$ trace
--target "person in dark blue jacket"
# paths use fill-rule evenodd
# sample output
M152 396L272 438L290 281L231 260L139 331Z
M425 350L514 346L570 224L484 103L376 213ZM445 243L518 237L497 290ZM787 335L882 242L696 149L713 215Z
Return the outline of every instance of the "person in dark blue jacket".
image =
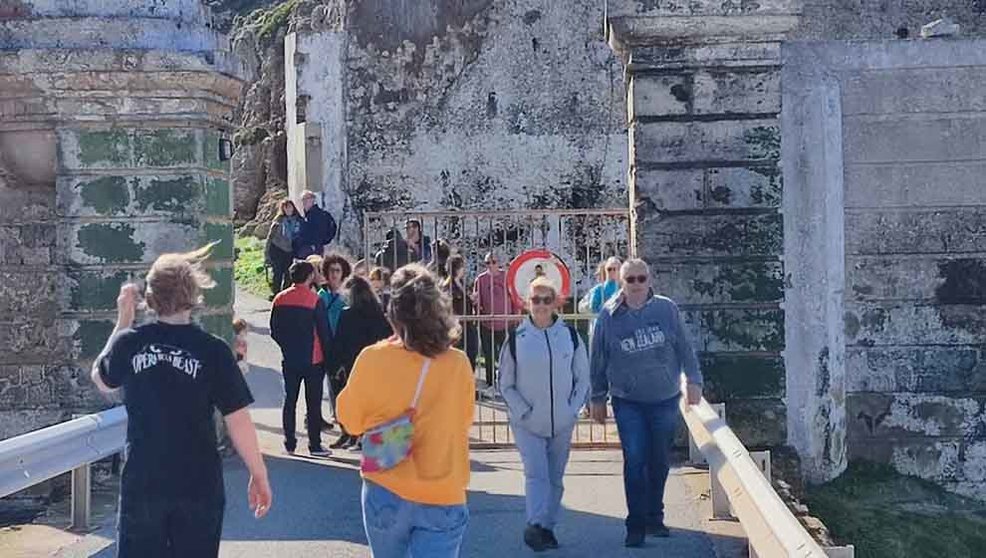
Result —
M324 248L336 237L337 227L335 220L328 212L316 205L316 195L310 191L305 191L302 195L302 204L305 214L300 233L295 241L294 250L296 259L304 259L311 255L324 255Z

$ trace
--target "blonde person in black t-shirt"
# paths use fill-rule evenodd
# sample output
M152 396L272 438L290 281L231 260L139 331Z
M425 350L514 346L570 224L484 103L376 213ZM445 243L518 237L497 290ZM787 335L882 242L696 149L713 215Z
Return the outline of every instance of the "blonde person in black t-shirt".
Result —
M128 416L128 454L121 482L118 540L118 557L190 556L202 557L218 555L225 502L224 484L213 419L214 408L222 412L231 441L249 470L248 502L258 519L270 510L272 495L256 434L247 406L254 401L227 342L202 330L191 321L191 311L202 302L202 290L215 284L201 266L212 246L186 254L164 254L155 261L146 277L146 299L157 320L133 327L140 291L134 284L124 285L117 300L118 315L116 326L101 354L95 360L91 376L98 389L108 393L122 388Z

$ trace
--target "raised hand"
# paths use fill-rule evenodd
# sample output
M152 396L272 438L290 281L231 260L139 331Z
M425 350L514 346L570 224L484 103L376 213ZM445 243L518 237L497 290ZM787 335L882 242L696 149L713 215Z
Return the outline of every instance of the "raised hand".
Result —
M117 308L118 312L117 323L117 329L123 329L131 327L135 319L136 309L138 305L140 297L140 291L136 284L128 283L121 286L120 293L117 299Z

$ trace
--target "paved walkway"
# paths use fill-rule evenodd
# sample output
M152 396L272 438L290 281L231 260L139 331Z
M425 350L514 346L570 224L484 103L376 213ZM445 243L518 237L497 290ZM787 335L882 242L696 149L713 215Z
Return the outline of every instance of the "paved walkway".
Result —
M228 460L225 468L228 500L221 557L285 557L304 556L369 557L362 526L359 496L358 454L340 451L325 461L285 455L280 451L280 395L279 352L268 337L268 303L238 291L237 310L251 325L249 360L252 366L248 379L257 401L251 411L265 452L275 497L271 512L264 520L254 520L248 511L245 497L246 471L237 457ZM708 522L710 507L702 487L708 483L705 471L676 467L668 481L667 520L674 536L664 540L650 539L646 548L630 551L623 548L623 518L625 510L619 453L612 451L576 451L566 474L565 508L557 533L563 548L547 555L571 557L661 556L703 558L745 556L745 546L739 526L731 522ZM510 557L531 555L519 537L524 526L523 476L519 456L512 450L473 453L473 475L469 497L471 518L462 555L466 557ZM114 556L112 525L58 552L55 556Z

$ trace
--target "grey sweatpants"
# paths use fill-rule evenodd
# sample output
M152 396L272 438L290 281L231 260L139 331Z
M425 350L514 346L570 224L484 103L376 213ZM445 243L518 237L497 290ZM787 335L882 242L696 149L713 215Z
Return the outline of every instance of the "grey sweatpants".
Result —
M553 529L557 521L564 491L563 477L569 457L573 426L549 439L533 434L521 427L513 426L514 436L523 462L526 482L525 498L527 521L527 525L538 525L547 529Z

